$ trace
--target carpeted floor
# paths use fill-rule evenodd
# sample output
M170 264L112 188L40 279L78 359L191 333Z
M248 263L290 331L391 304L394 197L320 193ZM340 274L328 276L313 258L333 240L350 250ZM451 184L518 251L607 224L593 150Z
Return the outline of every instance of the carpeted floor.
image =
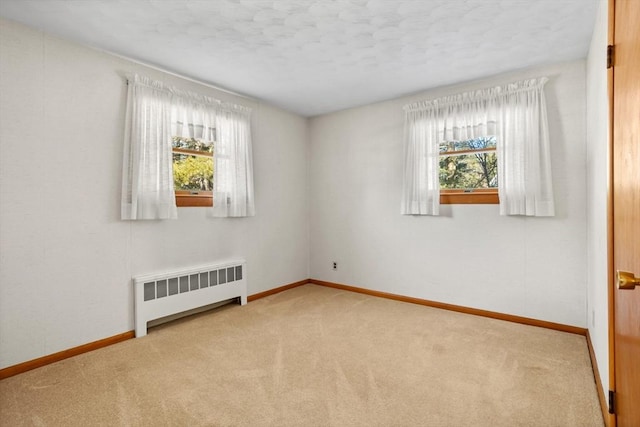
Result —
M576 335L436 309L307 284L242 306L230 305L151 329L147 337L131 340L0 381L0 426L73 426L111 425L150 426L539 426L603 426L585 338Z

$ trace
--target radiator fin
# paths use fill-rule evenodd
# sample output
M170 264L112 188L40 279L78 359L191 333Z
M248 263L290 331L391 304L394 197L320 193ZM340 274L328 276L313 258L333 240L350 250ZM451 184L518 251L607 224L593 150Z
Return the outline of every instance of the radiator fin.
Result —
M144 301L156 299L205 288L233 282L237 280L242 280L242 265L224 268L187 276L179 276L167 278L153 282L148 282L144 283Z

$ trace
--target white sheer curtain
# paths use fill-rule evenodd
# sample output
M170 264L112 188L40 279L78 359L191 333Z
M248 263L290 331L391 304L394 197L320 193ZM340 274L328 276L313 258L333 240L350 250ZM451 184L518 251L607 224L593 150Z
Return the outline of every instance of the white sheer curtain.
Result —
M193 138L204 141L206 143L215 141L216 135L216 127L217 105L203 97L192 94L185 94L185 96L179 97L174 97L172 102L173 106L171 119L172 131L172 136L188 138Z
M438 215L440 191L439 176L438 122L437 111L433 109L424 109L408 106L405 110L405 161L401 213L413 215Z
M517 82L502 86L405 105L405 162L401 213L412 215L439 215L439 144L444 141L465 140L488 136L496 136L500 206L501 215L553 216L554 211L548 131L544 93L544 85L548 79L544 77Z
M128 76L129 83L126 120L124 164L123 168L122 219L156 219L177 218L172 168L172 136L178 136L201 139L205 142L214 141L214 162L213 216L222 217L232 216L238 217L255 215L253 183L253 172L250 121L251 109L239 105L222 102L212 98L189 92L181 91L139 75Z
M123 179L121 213L122 219L128 220L151 219L172 219L177 217L172 170L171 136L171 115L172 111L171 96L161 85L144 77L136 75L129 78L123 168Z
M539 78L511 84L499 93L501 108L496 132L498 165L498 181L501 215L554 216L554 202L552 184L550 147L544 87L548 78Z
M250 119L250 110L243 107L237 106L233 108L225 108L217 114L217 139L214 151L214 172L213 215L217 217L242 217L255 215L253 179L253 170Z

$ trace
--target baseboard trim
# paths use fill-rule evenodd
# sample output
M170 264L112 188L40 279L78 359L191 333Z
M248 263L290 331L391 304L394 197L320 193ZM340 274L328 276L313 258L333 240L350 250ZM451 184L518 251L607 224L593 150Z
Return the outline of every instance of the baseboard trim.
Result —
M596 358L595 353L589 331L587 329L586 339L592 366L598 396L605 426L610 427L610 415L608 412L608 406L607 399L605 396L605 391L602 384L600 376Z
M82 345L55 353L1 369L0 370L0 380L10 377L47 365L78 355L102 348L136 337L134 330L123 333Z
M384 298L431 307L497 319L511 322L540 327L586 336L587 329L569 325L562 324L530 318L461 306L433 301L378 291L347 285L314 279L309 279L307 283L338 289Z
M309 283L309 279L305 279L300 281L291 283L286 285L248 296L246 301L250 302L278 293L297 287L304 285Z

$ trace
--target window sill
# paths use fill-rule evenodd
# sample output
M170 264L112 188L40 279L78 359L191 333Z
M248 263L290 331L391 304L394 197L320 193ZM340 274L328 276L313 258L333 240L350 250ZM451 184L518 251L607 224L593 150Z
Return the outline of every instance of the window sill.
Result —
M176 203L177 207L213 207L213 202L212 193L209 191L204 191L195 193L188 191L175 191L176 199Z
M499 199L497 190L476 190L472 192L466 192L463 190L443 190L440 194L440 204L446 205L447 204L499 204Z

